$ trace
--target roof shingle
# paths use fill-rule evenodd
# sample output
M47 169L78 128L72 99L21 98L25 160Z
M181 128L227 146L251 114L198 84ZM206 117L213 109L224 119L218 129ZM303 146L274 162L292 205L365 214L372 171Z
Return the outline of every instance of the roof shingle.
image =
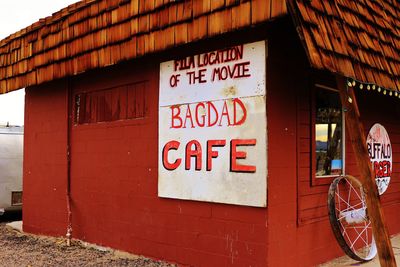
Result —
M367 83L373 83L385 88L400 91L400 2L395 0L364 0L360 1L346 0L334 0L330 1L318 0L288 0L291 13L295 18L296 23L300 27L300 31L304 37L304 45L312 66L319 69L324 69Z
M287 14L286 4L288 3L297 25L312 67L338 73L366 83L373 83L392 90L400 90L400 2L393 0L364 0L360 1L344 0L281 0L152 0L84 0L65 8L0 41L0 93L6 92L83 72L92 69L111 65L190 42L253 25Z
M77 74L95 68L103 67L189 42L195 41L248 26L257 24L287 13L285 1L266 0L118 0L84 0L67 7L49 17L42 19L28 27L0 41L0 94L21 88L38 84L55 79Z

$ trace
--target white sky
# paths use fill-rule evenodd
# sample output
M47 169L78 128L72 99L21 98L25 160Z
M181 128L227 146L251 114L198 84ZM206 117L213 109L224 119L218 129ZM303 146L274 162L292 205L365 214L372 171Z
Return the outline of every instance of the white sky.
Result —
M49 16L53 13L73 3L78 2L78 0L0 0L0 39L4 39L11 34L32 24L42 18ZM0 95L0 125L4 125L8 122L12 125L24 125L24 99L25 93L23 89L11 93Z

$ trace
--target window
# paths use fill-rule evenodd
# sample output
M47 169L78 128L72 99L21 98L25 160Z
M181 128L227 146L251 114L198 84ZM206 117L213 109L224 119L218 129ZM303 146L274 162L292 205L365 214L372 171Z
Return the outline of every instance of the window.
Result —
M75 95L75 124L82 124L102 122L108 122L120 120L143 118L145 117L146 105L145 97L146 91L146 82L141 82L139 83L131 84L97 91L78 93L80 94Z
M345 123L338 90L336 90L336 84L335 77L325 73L315 72L310 80L310 90L298 94L298 157L297 162L298 196L298 223L301 225L312 223L326 219L326 210L323 199L326 199L326 193L330 184L337 176L345 174L345 133Z
M340 99L338 91L334 89L322 86L317 86L315 93L315 109L314 116L315 124L314 131L315 141L314 145L315 149L314 165L315 169L315 177L319 178L337 176L343 174L344 170L343 143L344 143L343 126L343 117Z

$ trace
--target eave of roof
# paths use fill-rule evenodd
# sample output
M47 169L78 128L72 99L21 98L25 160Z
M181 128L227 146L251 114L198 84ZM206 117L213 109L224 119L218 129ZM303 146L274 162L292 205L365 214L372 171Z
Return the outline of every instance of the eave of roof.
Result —
M400 90L400 2L395 0L366 0L362 1L344 0L327 1L323 0L288 0L289 10L293 17L307 53L311 66L318 69L322 69L351 78L362 84L375 88L383 87L392 91L397 95Z
M320 0L155 0L84 0L65 8L0 41L0 94L29 86L36 85L55 79L78 74L93 69L108 66L180 45L214 36L223 33L255 25L283 15L287 14L286 1L294 19L312 67L340 74L362 83L373 84L396 92L400 90L400 2L391 0L366 0L362 1L342 0L326 1Z
M110 0L84 0L67 7L49 17L42 19L28 27L0 41L0 93L4 93L25 87L36 85L52 80L78 74L93 69L108 66L194 41L258 24L279 16L287 14L286 2L273 0Z

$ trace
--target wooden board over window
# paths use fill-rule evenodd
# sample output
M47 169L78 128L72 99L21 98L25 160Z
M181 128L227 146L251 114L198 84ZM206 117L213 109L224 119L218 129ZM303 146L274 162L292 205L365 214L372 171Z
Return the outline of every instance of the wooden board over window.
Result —
M136 119L145 117L146 106L145 95L147 82L141 82L97 91L79 93L75 97L75 124L81 124L116 121L119 120Z

